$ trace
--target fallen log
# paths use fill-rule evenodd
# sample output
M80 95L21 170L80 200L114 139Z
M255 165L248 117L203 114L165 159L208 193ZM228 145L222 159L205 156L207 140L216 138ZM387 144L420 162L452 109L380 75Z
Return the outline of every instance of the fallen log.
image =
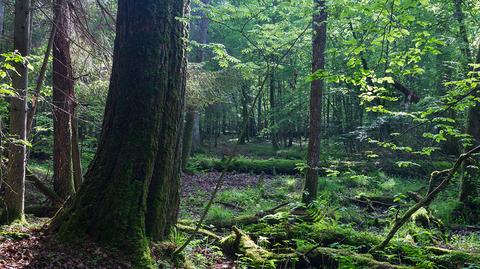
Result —
M229 203L218 201L217 201L214 203L222 205L226 207L234 209L235 210L242 211L246 210L244 208L235 204Z
M31 205L33 206L29 206L25 207L25 213L28 214L33 215L40 218L50 218L54 216L55 214L59 209L59 207L50 206L36 205Z
M59 197L56 193L47 186L33 173L27 168L26 171L26 177L25 179L30 182L43 194L50 200L55 207L60 208L63 204L64 203L63 199Z
M232 229L233 230L232 234L224 238L220 241L220 245L225 255L232 257L236 257L239 254L246 258L250 261L252 266L259 268L271 263L273 261L288 261L297 258L297 254L279 254L271 252L257 245L246 233L234 226Z
M274 214L276 211L288 205L290 203L286 202L281 204L270 209L264 211L260 211L253 215L239 216L229 220L225 220L221 223L217 223L216 226L218 228L224 228L231 227L235 225L243 226L253 224L258 222L265 216Z
M413 200L414 201L418 203L419 202L423 199L423 195L422 197L419 193L416 192L411 191L407 192L407 196Z
M372 210L375 210L375 206L380 207L386 208L399 205L397 202L394 202L395 197L381 196L373 196L359 195L361 196L353 197L347 197L347 199L355 203L360 205L365 206Z
M210 231L209 230L200 228L198 231L198 233L202 234L212 239L216 240L220 240L223 238ZM184 225L180 224L177 224L176 227L178 230L186 232L191 233L195 232L195 227L193 226Z
M361 254L353 252L348 250L323 247L316 247L304 255L302 259L298 262L297 268L339 268L342 259L348 258L350 262L354 264L356 268L385 269L398 269L411 268L411 267L396 265L385 262L375 260L373 256L369 254Z

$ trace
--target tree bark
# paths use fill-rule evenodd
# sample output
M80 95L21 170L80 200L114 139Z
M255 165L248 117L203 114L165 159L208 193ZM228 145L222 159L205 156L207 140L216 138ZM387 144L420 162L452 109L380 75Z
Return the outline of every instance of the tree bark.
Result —
M186 113L186 117L184 127L184 132L182 150L182 170L185 170L189 158L191 154L192 145L193 137L194 119L195 115L195 111L188 109Z
M479 204L475 201L480 194L479 179L480 171L478 165L478 160L471 159L467 159L464 164L464 173L463 173L459 199L464 204L469 221L478 222L480 211L478 208ZM467 125L467 133L472 137L474 146L480 144L480 105L478 101L468 110ZM476 63L480 63L480 48L478 49ZM478 85L474 94L477 98L479 95L480 87Z
M322 100L322 95L325 85L323 80L315 80L311 82L310 105L309 137L307 161L308 167L306 171L306 178L303 198L303 202L308 203L312 202L317 196L318 175L320 151L320 131ZM312 73L314 73L325 69L325 54L326 46L327 20L326 1L322 0L314 0L314 10L313 23L314 35L312 43L312 52L313 56L312 67Z
M51 225L50 230L58 230L59 237L65 240L80 240L84 235L99 243L122 251L131 258L134 268L154 268L149 249L148 237L153 240L163 239L176 219L178 210L183 104L185 89L185 40L187 27L179 17L184 17L188 1L170 0L161 1L153 0L138 1L132 0L119 0L118 4L115 47L111 79L100 140L96 155L85 176L85 180L71 205L57 216Z
M269 92L270 112L270 118L271 138L272 145L275 151L279 149L278 140L275 122L276 105L275 88L275 75L272 70L272 72L270 75L270 87Z
M72 160L72 107L74 100L74 85L72 65L70 55L69 32L69 12L66 0L54 0L54 20L57 30L54 36L53 55L53 113L54 137L53 162L54 170L53 179L54 191L61 197L65 199L75 192L73 177Z
M200 115L197 108L193 108L191 109L187 109L186 114L186 119L184 128L182 158L182 169L185 169L186 165L191 154L199 149L201 141L200 136ZM208 32L209 20L203 11L199 13L201 17L199 21L198 38L197 42L201 44L206 44L208 37ZM203 62L205 59L205 48L198 48L197 53L195 57L195 61L199 63ZM210 2L210 0L200 0L204 5L208 5Z
M15 90L17 95L10 98L10 136L17 140L11 143L9 147L9 159L7 176L5 186L9 186L5 188L5 210L0 218L0 222L8 224L16 220L24 221L24 203L25 181L26 155L26 147L24 141L26 141L26 125L27 103L28 73L28 69L25 63L13 63L17 73L12 72L12 85ZM23 57L29 55L30 35L30 24L31 0L16 0L15 5L14 30L14 49L18 51Z
M2 1L0 1L0 43L3 43L4 25L5 15L5 3Z
M83 181L83 175L81 161L81 154L79 146L78 129L78 123L76 111L76 101L74 98L74 103L72 103L71 110L70 112L72 117L71 122L72 138L71 136L72 146L72 160L73 178L75 191L78 191Z

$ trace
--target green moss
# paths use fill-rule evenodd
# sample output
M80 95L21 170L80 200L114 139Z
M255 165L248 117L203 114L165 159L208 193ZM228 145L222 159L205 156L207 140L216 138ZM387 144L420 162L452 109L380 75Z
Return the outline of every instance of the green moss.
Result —
M242 157L238 157L233 160L227 168L227 171L233 172L233 171L241 173L250 173L259 174L264 173L273 175L278 174L298 174L299 172L296 168L298 164L304 162L303 160L277 159L278 158L262 159L253 159ZM226 160L224 160L212 157L196 156L190 159L187 169L190 170L208 170L223 171L226 167Z

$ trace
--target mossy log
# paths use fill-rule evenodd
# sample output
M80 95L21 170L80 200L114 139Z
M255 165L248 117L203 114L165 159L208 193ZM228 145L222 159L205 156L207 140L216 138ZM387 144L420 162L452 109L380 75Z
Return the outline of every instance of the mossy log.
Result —
M222 238L213 232L209 231L210 230L200 228L198 231L198 233L199 233L210 238L214 240L221 240ZM177 224L176 227L178 230L183 231L188 233L195 232L195 227L193 226L184 225L180 224Z
M297 258L297 254L280 254L274 253L259 246L244 232L235 226L231 229L234 231L230 235L220 240L220 245L225 255L232 257L235 257L236 255L240 255L246 258L251 262L251 266L257 267L261 267L265 265L270 263L274 260L281 261L285 261Z
M384 269L395 269L412 268L406 266L396 265L375 260L373 256L369 254L360 254L350 251L342 249L337 249L322 247L318 247L305 254L298 264L296 268L337 268L342 265L342 262L347 262L355 268Z
M456 250L447 249L438 247L426 247L427 250L432 253L431 260L437 265L442 266L446 268L466 268L470 265L480 265L480 254Z

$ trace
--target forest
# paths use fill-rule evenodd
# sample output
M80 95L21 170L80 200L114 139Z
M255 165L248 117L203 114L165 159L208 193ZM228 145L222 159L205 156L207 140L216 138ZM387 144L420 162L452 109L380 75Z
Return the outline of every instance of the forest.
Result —
M480 269L480 0L0 0L0 269L39 268L219 268L430 269Z

